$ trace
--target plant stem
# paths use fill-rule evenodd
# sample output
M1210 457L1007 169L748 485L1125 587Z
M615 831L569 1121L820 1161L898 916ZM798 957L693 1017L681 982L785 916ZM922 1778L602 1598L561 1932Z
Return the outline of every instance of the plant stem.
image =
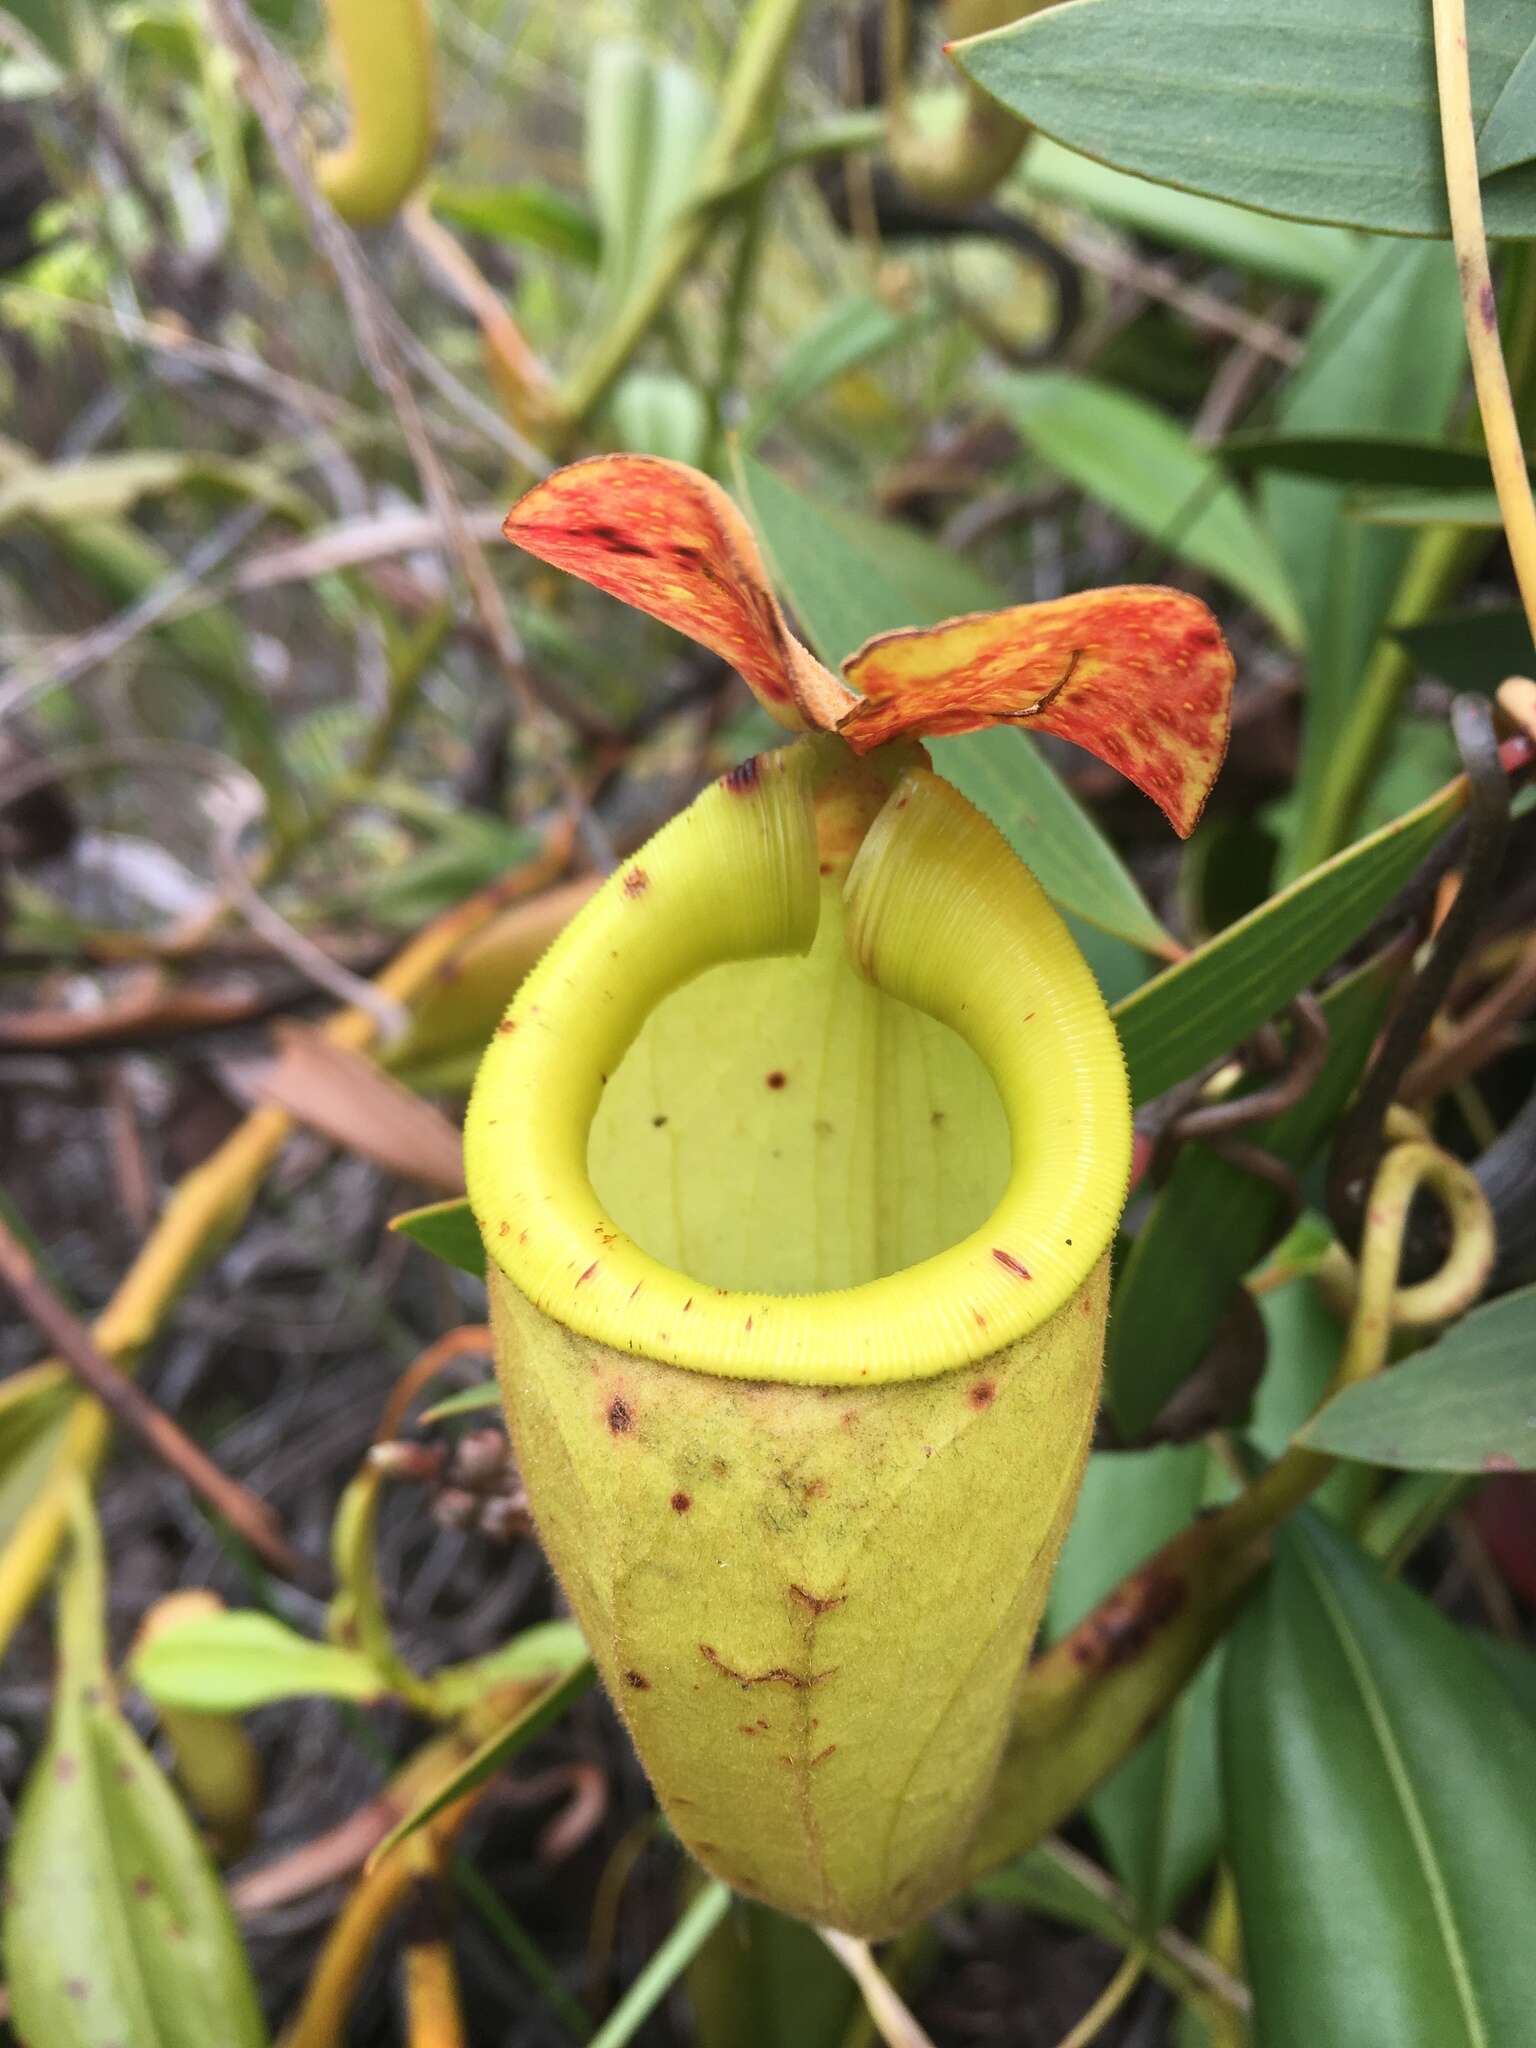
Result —
M666 233L648 272L638 280L609 326L568 380L557 407L561 428L568 436L580 427L608 393L711 232L715 217L712 210L696 204L687 207ZM707 193L732 173L741 152L774 102L791 45L808 0L755 0L737 40L735 58L725 81L715 138L700 168L696 189Z
M1436 65L1447 195L1473 376L1494 483L1519 591L1532 632L1536 638L1536 512L1499 327L1484 224L1471 93L1465 0L1433 0Z
M1146 1969L1146 1951L1141 1947L1128 1952L1103 1991L1084 2015L1060 2041L1057 2048L1088 2048L1133 1991Z
M1464 140L1455 172L1447 140L1447 180L1471 359L1484 437L1508 532L1522 599L1529 618L1536 587L1529 554L1523 571L1515 535L1529 536L1531 520L1517 509L1512 528L1504 491L1529 509L1531 496L1517 411L1536 379L1536 265L1526 247L1511 250L1508 261L1507 356L1491 314L1494 307L1465 84L1466 53L1463 22L1461 56L1463 109L1453 120ZM1401 641L1386 633L1370 656L1318 792L1307 832L1296 844L1291 872L1303 873L1344 845L1402 693L1414 670L1411 656ZM1489 536L1474 530L1440 526L1423 531L1409 556L1388 614L1394 627L1414 624L1447 603L1488 548ZM1442 71L1442 127L1445 131L1447 79ZM1472 148L1469 186L1466 149ZM1461 0L1450 0L1461 15Z
M718 471L722 456L728 406L738 377L745 336L747 312L763 246L763 230L766 212L763 189L758 188L745 200L722 319L717 365L709 396L710 430L705 466L713 473Z

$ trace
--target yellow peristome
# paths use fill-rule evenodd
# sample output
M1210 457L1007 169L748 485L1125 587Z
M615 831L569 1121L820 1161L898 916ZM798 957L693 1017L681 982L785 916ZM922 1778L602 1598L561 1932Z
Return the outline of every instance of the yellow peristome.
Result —
M492 1322L504 1405L540 1535L675 1829L700 1861L737 1888L792 1913L870 1937L906 1927L963 1882L1093 1431L1108 1293L1107 1252L1127 1182L1131 1123L1120 1047L1088 969L1037 886L992 828L910 748L856 760L839 741L800 741L712 787L609 881L525 982L484 1060L465 1133L469 1192L487 1248Z
M845 871L835 852L821 876L814 784L855 773L838 741L808 740L767 756L709 789L606 883L525 981L481 1064L464 1136L469 1194L491 1258L535 1304L582 1334L638 1355L710 1374L818 1385L888 1381L950 1371L1040 1327L1076 1293L1110 1239L1123 1201L1131 1157L1128 1095L1120 1047L1090 971L1038 885L987 821L926 766L902 767ZM922 1011L969 1045L997 1088L1013 1158L999 1201L955 1242L855 1284L819 1291L720 1285L716 1276L678 1270L645 1250L594 1188L588 1153L605 1088L662 1002L719 963L810 952L828 912L844 916L844 971L856 970L894 1004ZM763 1211L756 1230L815 1243L817 1215ZM720 1128L710 1174L730 1181L732 1131ZM726 1010L716 1035L728 1044L742 1025ZM744 1085L760 1100L767 1077L757 1072Z

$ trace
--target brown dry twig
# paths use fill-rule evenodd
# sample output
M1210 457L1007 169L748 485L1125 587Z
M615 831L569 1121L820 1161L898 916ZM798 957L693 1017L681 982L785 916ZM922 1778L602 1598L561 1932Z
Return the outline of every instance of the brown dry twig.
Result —
M0 1274L30 1319L85 1386L121 1423L131 1430L281 1575L312 1590L325 1591L328 1578L322 1567L293 1548L284 1537L274 1511L214 1463L166 1414L104 1356L87 1329L41 1276L30 1253L4 1222L0 1219Z

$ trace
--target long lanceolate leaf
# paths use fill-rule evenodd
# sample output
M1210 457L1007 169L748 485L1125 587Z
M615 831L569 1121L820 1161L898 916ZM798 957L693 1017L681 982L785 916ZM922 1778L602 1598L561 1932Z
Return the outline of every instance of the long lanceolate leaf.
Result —
M1528 2039L1536 1999L1536 1945L1531 1941L1530 1902L1536 1895L1536 1731L1490 1663L1421 1596L1389 1580L1346 1538L1309 1514L1282 1539L1275 1570L1229 1646L1223 1702L1224 1773L1231 1854L1241 1900L1245 1951L1255 1993L1255 2048L1383 2048L1511 2048Z
M1197 446L1181 423L1139 397L1094 380L1061 372L1043 371L1002 377L995 388L1003 410L1036 454L1170 555L1215 575L1258 607L1284 639L1293 644L1302 638L1302 619L1284 565L1271 540L1212 453Z
M104 1586L100 1540L82 1489L72 1519L75 1549L63 1576L60 1603L60 1667L49 1741L26 1786L10 1853L4 1933L6 1972L18 2034L40 2048L261 2048L266 2036L246 1958L219 1881L180 1803L115 1703L107 1666L102 1614Z
M1135 1099L1142 1102L1166 1090L1230 1048L1286 1004L1369 928L1466 803L1466 783L1460 778L1404 816L1314 870L1119 1003L1112 1011L1125 1049Z

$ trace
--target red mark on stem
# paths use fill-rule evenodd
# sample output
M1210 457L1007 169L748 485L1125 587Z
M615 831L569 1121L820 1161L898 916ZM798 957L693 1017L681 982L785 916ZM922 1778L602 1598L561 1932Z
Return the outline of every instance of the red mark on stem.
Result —
M1002 1248L993 1248L992 1256L995 1261L1017 1277L1027 1281L1033 1279L1029 1269L1012 1254Z
M623 890L626 896L633 899L642 895L649 888L649 876L643 868L636 866L625 875L623 882Z
M996 1386L991 1380L984 1380L978 1382L970 1388L968 1398L971 1405L980 1411L991 1405L996 1396Z
M1112 1669L1134 1660L1160 1630L1184 1607L1188 1588L1182 1579L1152 1567L1125 1581L1080 1623L1068 1639L1072 1660L1079 1665Z
M576 1283L578 1287L589 1281L597 1271L599 1262L595 1261L583 1271Z
M679 1490L672 1494L670 1504L675 1513L686 1514L691 1509L692 1503L690 1495L684 1491Z
M722 780L724 787L734 794L741 795L747 794L757 786L761 776L761 756L752 756L726 773Z

